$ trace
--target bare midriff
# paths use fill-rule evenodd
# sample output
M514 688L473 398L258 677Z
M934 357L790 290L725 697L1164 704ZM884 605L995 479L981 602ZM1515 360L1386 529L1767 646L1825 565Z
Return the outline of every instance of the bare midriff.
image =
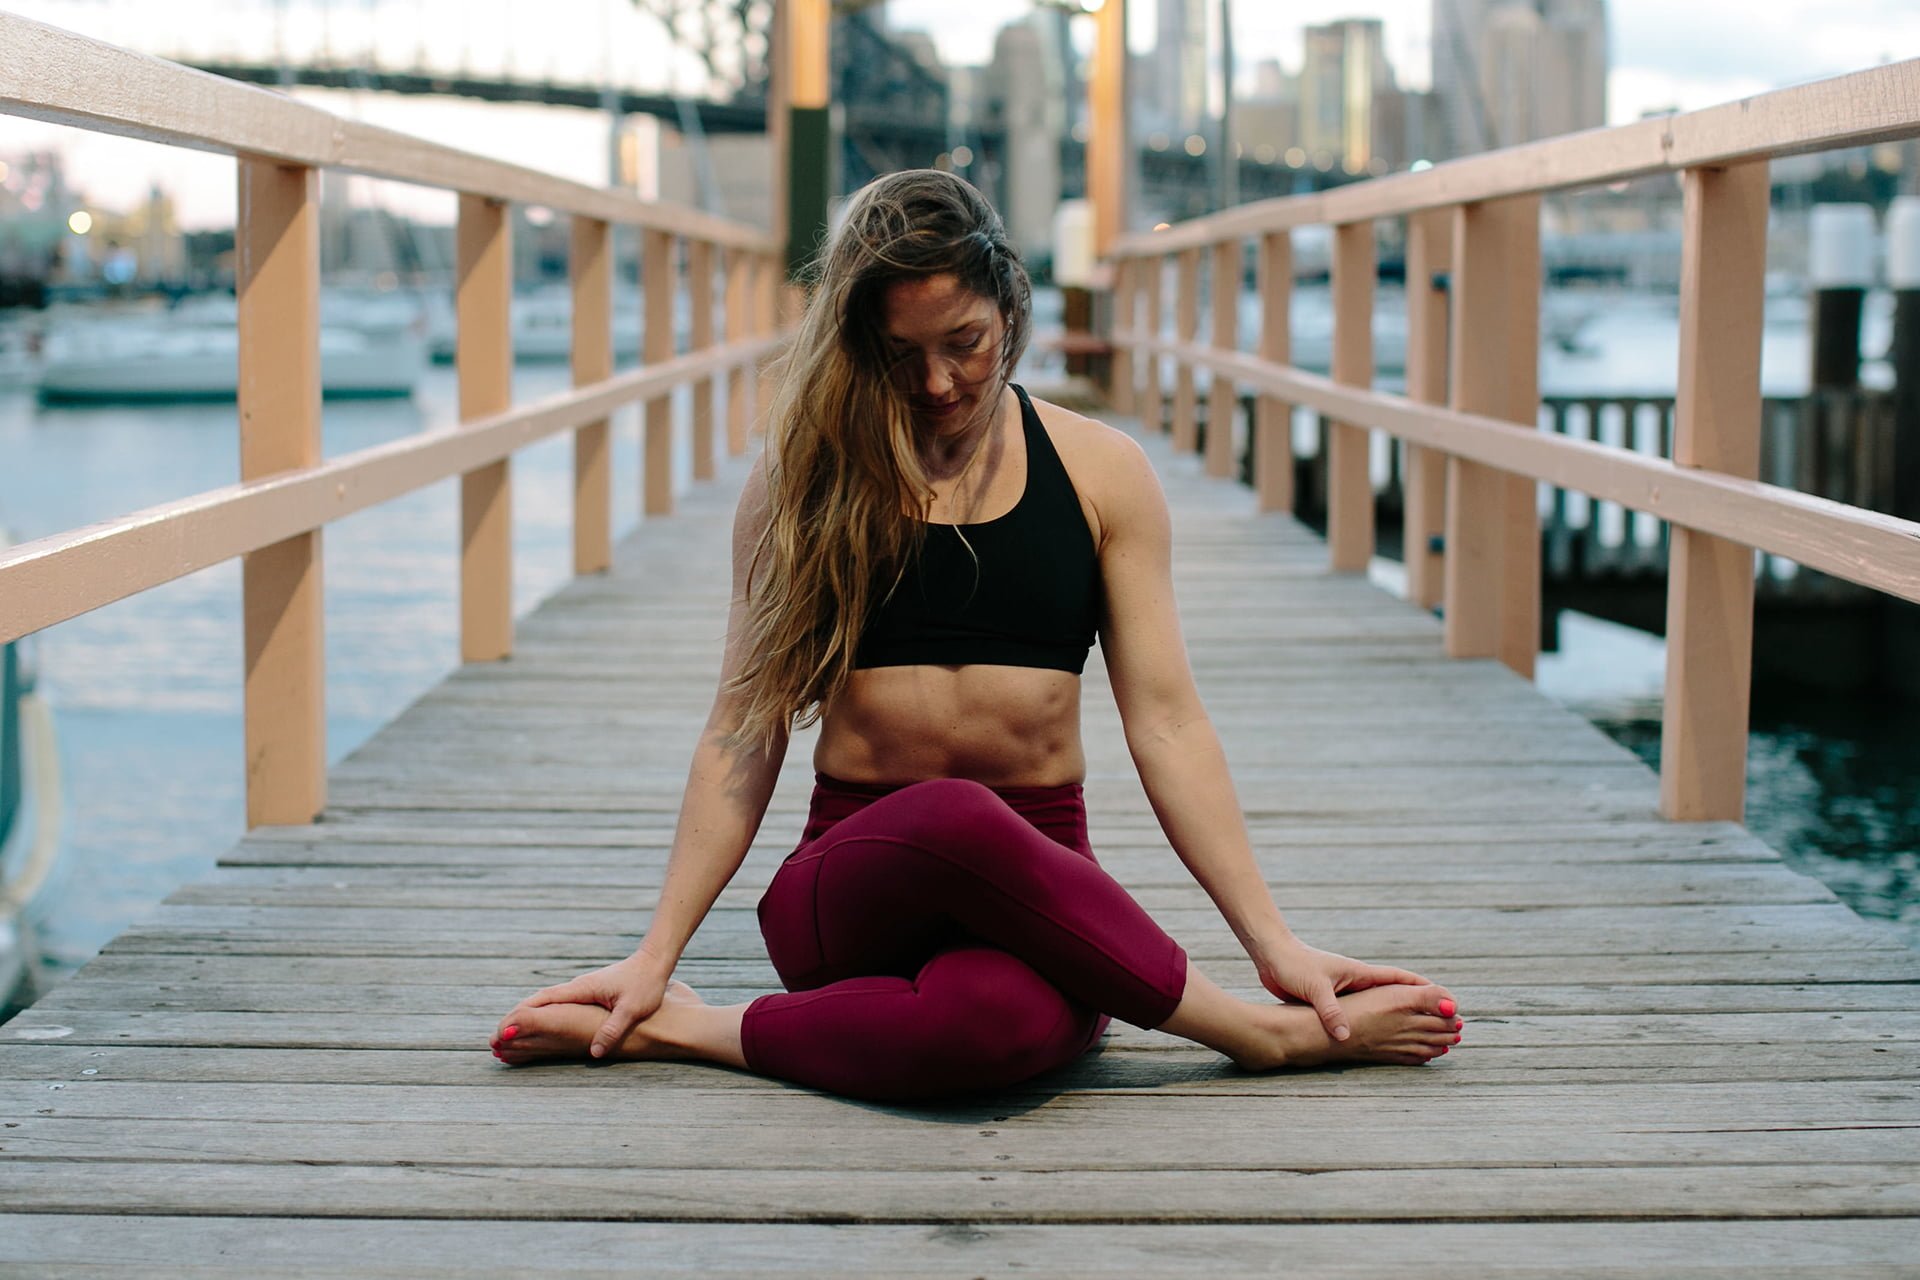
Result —
M904 783L940 778L966 778L992 786L1054 786L1083 781L1086 769L1079 720L1081 678L1069 671L969 663L961 666L915 665L858 669L823 717L813 765L822 774L851 782Z

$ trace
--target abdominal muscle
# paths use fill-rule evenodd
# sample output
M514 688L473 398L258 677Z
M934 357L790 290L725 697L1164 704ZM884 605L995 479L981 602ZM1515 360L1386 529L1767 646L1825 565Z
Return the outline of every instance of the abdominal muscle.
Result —
M820 773L849 782L905 783L936 778L966 778L992 786L1054 786L1083 781L1086 767L1079 726L1080 677L1068 672L1049 669L972 664L961 666L917 665L858 669L823 714L813 765Z

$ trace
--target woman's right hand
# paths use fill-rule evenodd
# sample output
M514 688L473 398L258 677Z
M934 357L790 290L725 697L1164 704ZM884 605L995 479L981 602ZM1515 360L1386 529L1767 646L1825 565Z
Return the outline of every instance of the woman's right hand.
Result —
M532 994L502 1020L494 1038L497 1045L501 1031L514 1022L518 1009L560 1003L597 1004L610 1011L590 1046L591 1057L601 1058L620 1042L633 1027L654 1013L662 1003L673 964L663 964L644 952L637 952L623 960Z

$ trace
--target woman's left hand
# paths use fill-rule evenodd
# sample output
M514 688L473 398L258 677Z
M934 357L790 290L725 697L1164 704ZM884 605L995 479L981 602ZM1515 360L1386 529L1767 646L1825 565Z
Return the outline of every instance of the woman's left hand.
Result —
M1263 985L1276 996L1300 1000L1313 1006L1331 1038L1343 1042L1350 1034L1344 1013L1336 997L1339 993L1392 984L1431 985L1431 980L1405 969L1371 964L1308 946L1291 936L1279 942L1255 948L1251 954Z

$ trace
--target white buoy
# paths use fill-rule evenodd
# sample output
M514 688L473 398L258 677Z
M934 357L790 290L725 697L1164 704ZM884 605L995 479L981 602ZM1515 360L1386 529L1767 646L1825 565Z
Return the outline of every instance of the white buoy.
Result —
M1886 225L1886 244L1887 284L1895 291L1920 289L1920 195L1901 195L1894 198L1890 204Z
M1875 227L1872 207L1860 202L1816 205L1811 212L1810 235L1810 278L1814 289L1857 288L1864 289L1872 286L1874 273Z
M1852 388L1858 385L1860 329L1865 291L1873 284L1876 238L1873 209L1864 203L1819 204L1812 209L1810 224L1809 271L1813 291L1810 386L1815 390Z

